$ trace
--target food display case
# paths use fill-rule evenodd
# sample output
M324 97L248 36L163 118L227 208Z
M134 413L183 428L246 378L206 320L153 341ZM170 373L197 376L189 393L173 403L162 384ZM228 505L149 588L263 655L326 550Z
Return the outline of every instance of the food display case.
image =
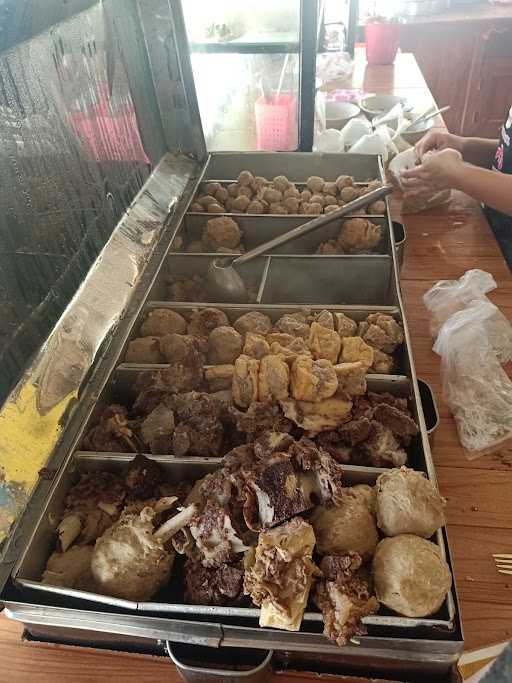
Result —
M368 391L400 400L418 427L407 448L408 465L437 484L430 448L437 412L427 385L417 380L400 288L400 256L387 202L381 214L352 216L378 227L380 241L370 253L318 254L318 244L336 238L339 221L246 265L240 272L253 296L251 303L235 304L210 297L205 277L216 252L187 250L185 245L198 240L212 214L190 209L209 184L232 185L243 171L267 178L284 175L299 191L313 175L333 184L340 175L352 178L356 189L385 178L379 157L302 153L207 153L202 135L180 2L132 0L124 14L117 2L94 3L72 19L71 42L91 68L81 74L90 89L96 85L108 100L91 65L100 53L106 76L122 66L133 103L133 117L144 156L153 165L128 204L64 312L0 411L0 462L2 469L0 531L2 535L1 599L6 615L25 624L27 638L170 656L187 680L224 680L267 680L271 667L422 681L450 681L463 644L456 589L449 590L440 608L427 618L405 617L385 608L363 619L367 634L354 636L341 648L323 636L322 613L308 605L298 632L258 627L259 609L252 605L230 606L186 603L178 573L153 600L129 600L40 581L54 544L67 493L83 474L101 471L124 475L138 451L159 465L165 483L172 487L220 471L225 450L206 456L168 450L154 454L137 445L124 451L94 449L86 437L110 404L132 405L139 388L170 366L164 357L136 363L125 356L151 311L173 311L186 321L214 307L230 326L248 312L259 312L272 325L287 314L317 321L321 312L351 321L355 329L372 314L384 314L403 330L403 339L386 373L371 368L365 378ZM307 214L243 214L222 212L239 225L246 250L308 220ZM385 469L377 463L343 464L344 485L373 484ZM202 297L178 301L172 294L172 282L203 277ZM452 567L447 534L443 526L432 538L439 554ZM86 156L95 169L105 168L97 147L85 144L72 153ZM28 41L27 55L34 39L42 55L54 48L52 29ZM94 56L82 50L97 30ZM65 102L80 100L80 88L69 72L74 97ZM128 29L134 41L129 47L123 39ZM71 174L70 183L80 183L81 177ZM109 127L101 129L105 141Z

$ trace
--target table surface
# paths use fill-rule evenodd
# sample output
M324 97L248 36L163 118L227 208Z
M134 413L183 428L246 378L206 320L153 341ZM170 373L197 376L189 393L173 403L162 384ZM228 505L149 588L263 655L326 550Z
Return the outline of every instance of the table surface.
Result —
M428 318L421 297L436 280L458 278L468 269L477 267L491 272L498 283L498 290L489 296L508 318L512 318L512 276L478 204L458 192L449 204L420 215L403 217L407 232L405 260L401 279L407 318L412 335L414 359L418 375L427 381L434 389L441 417L433 451L441 491L448 501L448 530L461 606L467 650L512 638L512 578L498 573L493 564L492 553L512 552L512 507L511 502L512 476L512 450L469 462L463 454L449 410L442 400L440 388L439 359L431 350ZM52 683L56 680L69 681L144 681L177 683L180 679L169 663L163 659L50 645L29 645L21 642L21 625L0 616L0 671L9 672L8 680L12 683L30 680L34 683ZM432 97L412 55L398 55L395 66L366 67L363 52L358 48L352 87L383 92L403 92L413 100ZM304 679L303 675L283 675L274 677L284 683ZM393 218L400 218L400 202L398 197L392 197ZM435 125L442 127L443 121L439 118Z

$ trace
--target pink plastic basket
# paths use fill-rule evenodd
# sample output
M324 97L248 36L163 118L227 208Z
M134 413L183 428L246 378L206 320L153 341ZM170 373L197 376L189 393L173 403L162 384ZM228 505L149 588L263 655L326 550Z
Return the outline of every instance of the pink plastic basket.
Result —
M296 149L298 144L297 137L297 102L294 96L287 94L283 94L269 102L262 97L258 98L255 103L255 110L257 141L257 149L273 151L287 151Z

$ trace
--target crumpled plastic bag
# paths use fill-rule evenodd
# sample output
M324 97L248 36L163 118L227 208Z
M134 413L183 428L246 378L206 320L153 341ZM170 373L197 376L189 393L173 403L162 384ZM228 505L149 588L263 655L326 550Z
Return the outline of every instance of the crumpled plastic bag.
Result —
M493 347L489 332L487 315L492 317L494 306L488 301L478 301L449 317L441 327L434 349L442 357L441 372L443 397L454 416L459 437L466 455L470 459L494 452L512 443L512 383L503 369Z
M342 143L343 143L345 149L349 149L361 139L365 135L370 134L372 130L371 123L365 118L352 118L341 130Z
M433 208L442 204L449 200L451 196L451 190L445 190L434 192L412 193L407 191L403 186L401 180L401 171L415 167L419 162L415 148L412 147L396 155L389 164L388 169L392 182L403 192L402 207L402 214L415 214Z
M431 316L431 333L435 337L443 323L453 314L463 309L473 300L484 299L486 294L497 288L496 281L490 273L479 269L472 269L463 274L458 280L443 280L439 281L423 295L423 301Z
M324 82L335 80L348 80L352 74L354 69L354 62L349 53L339 52L332 53L327 52L317 56L316 69L316 76Z

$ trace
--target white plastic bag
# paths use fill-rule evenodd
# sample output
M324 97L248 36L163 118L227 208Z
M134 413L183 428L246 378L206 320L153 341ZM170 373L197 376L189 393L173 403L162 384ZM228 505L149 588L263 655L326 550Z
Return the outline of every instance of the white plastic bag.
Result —
M344 152L344 147L341 140L341 134L339 130L333 129L327 129L316 135L313 147L313 152L332 153L340 153Z
M462 310L448 318L441 328L434 350L442 356L441 372L443 396L455 419L460 441L468 458L472 459L496 451L512 442L512 383L501 366L489 337L483 309L493 305L487 301L479 301L474 305Z
M435 207L444 203L450 199L451 195L451 190L445 190L432 193L428 191L422 192L407 192L401 181L401 171L410 169L419 164L415 148L412 147L396 155L390 163L388 167L391 179L396 186L403 192L402 207L402 214L415 214ZM394 140L396 146L396 141L401 138L398 138Z
M357 118L353 118L342 128L341 133L342 143L345 149L348 149L356 143L365 135L371 133L372 128L370 123L367 119Z
M370 154L381 155L385 163L387 161L388 155L387 147L382 138L377 132L374 132L369 134L364 135L349 149L349 153Z

